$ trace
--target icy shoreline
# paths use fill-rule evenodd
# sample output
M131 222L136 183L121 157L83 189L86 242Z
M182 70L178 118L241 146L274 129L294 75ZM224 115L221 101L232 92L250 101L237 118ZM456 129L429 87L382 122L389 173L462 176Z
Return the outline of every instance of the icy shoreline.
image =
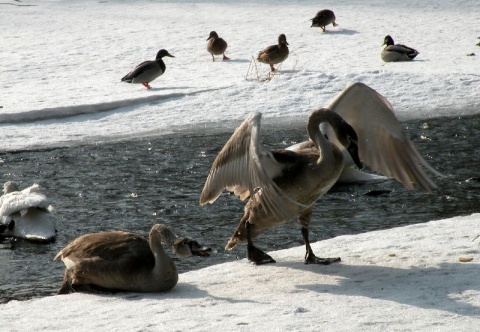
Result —
M480 285L478 277L480 251L478 241L480 214L465 216L356 235L342 236L313 244L313 251L323 255L340 255L343 262L329 266L303 265L304 246L269 253L278 261L275 265L255 266L244 260L221 264L181 274L179 283L171 292L160 294L123 293L111 295L78 294L48 297L26 301L12 301L0 306L0 316L4 330L41 331L61 330L130 331L193 330L197 331L228 330L250 331L254 330L305 331L331 330L354 331L391 330L414 331L428 330L445 331L471 331L480 321ZM466 264L459 261L460 257L474 259Z

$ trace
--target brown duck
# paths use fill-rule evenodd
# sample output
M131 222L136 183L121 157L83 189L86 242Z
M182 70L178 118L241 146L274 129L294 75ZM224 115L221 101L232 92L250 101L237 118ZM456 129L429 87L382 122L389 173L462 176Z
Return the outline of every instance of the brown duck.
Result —
M335 15L332 10L325 9L319 11L314 18L311 19L312 23L311 27L320 27L325 33L325 27L330 24L334 25L332 26L336 26L339 25L335 22L336 18Z
M216 61L214 55L219 55L223 54L223 60L229 60L229 59L225 54L225 52L228 46L227 42L223 39L219 37L217 33L215 31L211 31L209 36L207 39L208 43L207 44L207 50L212 56L212 61Z
M273 65L280 63L287 59L289 54L288 43L285 34L281 34L278 38L278 44L269 46L260 52L257 57L257 61L267 64L269 64L272 72L276 70Z

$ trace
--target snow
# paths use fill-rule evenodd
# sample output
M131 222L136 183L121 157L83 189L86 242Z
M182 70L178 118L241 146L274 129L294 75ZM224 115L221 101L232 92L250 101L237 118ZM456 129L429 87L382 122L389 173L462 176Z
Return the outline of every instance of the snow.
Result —
M206 1L68 1L39 1L28 7L2 5L0 70L3 76L0 82L0 118L2 149L8 150L86 142L97 142L109 139L167 133L178 130L197 129L212 126L234 126L252 111L263 112L265 121L271 116L305 121L311 109L323 107L349 84L356 81L364 82L385 96L392 103L401 119L480 113L478 97L480 90L479 57L466 55L478 51L477 38L480 34L478 5L475 0L463 1L457 5L445 0L421 3L414 1L328 1L321 4L336 12L338 27L328 26L325 34L318 28L310 28L310 20L319 9L316 1L263 1L258 2ZM262 48L276 43L279 33L286 33L291 53L274 78L267 82L259 82L251 60ZM153 59L160 48L166 48L176 58L165 58L167 72L151 84L153 89L149 91L139 85L127 84L119 80L141 61ZM411 63L383 63L379 56L385 34L391 34L396 42L416 48L421 54ZM216 30L229 44L226 54L233 60L212 62L206 50L206 40L211 30ZM257 63L260 78L267 78L269 66Z
M85 143L216 127L233 128L252 111L263 112L265 121L305 121L311 110L325 105L352 82L363 82L375 89L391 102L401 120L480 113L479 100L480 86L478 37L480 33L478 1L351 0L325 1L320 9L317 1L85 1L7 1L2 6L0 68L0 139L3 151ZM270 253L278 263L255 267L243 260L181 274L179 283L173 291L163 294L120 294L108 296L81 294L48 297L0 305L1 330L69 330L82 331L149 330L206 331L219 330L358 331L403 330L470 331L480 324L479 241L479 214L352 236L342 236L313 244L314 251L323 256L342 256L342 263L329 266L303 265L304 247ZM167 72L151 84L152 90L119 81L137 64L154 57L159 48L165 48L176 57L165 59ZM272 80L265 81L269 66L257 64L260 81L251 60L258 51L276 42L279 33L286 33L291 53ZM416 48L421 54L411 63L383 63L380 58L383 39L388 33L398 42ZM212 62L206 50L206 39L213 29L230 44L226 54L233 60ZM328 26L326 34L310 26L310 20L323 7L336 12L338 27ZM473 257L471 262L459 262L459 257Z
M343 262L327 266L303 264L304 247L296 247L271 253L278 263L256 267L243 260L211 266L206 268L181 274L179 282L171 292L154 294L123 293L111 295L74 294L48 297L26 301L13 301L0 306L0 316L3 330L35 331L70 330L83 331L341 331L473 331L480 324L479 242L475 237L480 234L480 213L465 217L460 217L369 233L341 236L313 244L313 251L324 256L340 255ZM475 259L469 263L458 262L461 257Z

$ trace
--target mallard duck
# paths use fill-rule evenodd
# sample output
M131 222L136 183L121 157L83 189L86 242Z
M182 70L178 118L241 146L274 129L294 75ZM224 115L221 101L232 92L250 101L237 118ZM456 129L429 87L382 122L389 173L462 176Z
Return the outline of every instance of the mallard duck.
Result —
M412 48L399 44L395 44L393 38L388 34L384 39L384 43L381 45L386 45L384 49L383 49L381 53L381 57L384 62L409 61L413 60L419 53L419 52Z
M325 28L328 24L333 24L331 25L335 26L339 25L335 22L336 18L335 15L332 10L325 9L319 11L314 18L311 19L312 23L311 27L320 27L323 31L324 32L326 31Z
M174 262L164 250L162 243L171 247L173 252L180 257L188 257L192 255L207 256L210 249L200 246L197 242L187 238L176 239L172 232L164 224L156 224L150 230L148 242L143 236L120 231L103 232L87 234L79 237L70 243L55 256L54 260L61 259L66 267L63 283L57 294L65 294L77 291L100 292L128 291L137 292L162 292L170 290L178 283L178 273Z
M7 237L15 237L37 242L50 242L54 240L56 236L56 220L55 215L51 213L53 209L45 195L40 192L40 186L35 184L21 191L15 182L9 181L4 184L3 194L0 198L0 234Z
M395 178L409 189L413 189L413 182L427 192L436 186L422 169L422 165L435 172L418 153L413 144L406 136L401 126L395 117L391 105L385 98L369 87L357 82L341 93L329 107L315 110L309 116L307 130L310 140L293 149L270 149L260 143L260 112L249 115L233 134L214 160L200 197L200 205L214 202L225 188L244 200L248 198L245 208L245 212L236 230L226 245L226 250L230 250L240 243L247 242L247 257L252 263L261 264L276 262L273 258L253 245L253 239L264 230L297 217L306 247L305 263L328 264L339 261L340 257L322 258L315 256L310 245L308 230L315 202L322 196L336 183L350 159L358 168L362 168L362 161L374 170Z
M149 83L156 79L160 76L163 75L166 69L166 66L162 59L164 56L173 57L166 49L162 49L158 51L155 60L145 61L136 66L135 68L121 79L121 81L129 83L140 83L148 89L152 89Z
M269 46L260 52L257 57L257 60L265 64L269 64L272 72L276 71L273 65L282 62L287 59L289 54L289 50L287 45L289 45L284 34L280 34L278 38L278 44Z
M218 35L215 31L211 31L209 36L207 39L208 43L207 44L207 50L212 56L212 61L216 61L214 55L218 55L223 54L223 60L229 60L229 59L225 54L228 45L226 41L218 36Z

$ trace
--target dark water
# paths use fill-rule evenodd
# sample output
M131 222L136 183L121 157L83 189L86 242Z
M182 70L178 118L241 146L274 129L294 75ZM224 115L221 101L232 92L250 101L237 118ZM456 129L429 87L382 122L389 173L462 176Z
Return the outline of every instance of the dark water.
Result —
M213 159L233 131L229 129L222 133L195 133L64 148L0 153L1 183L13 179L23 188L36 182L43 186L59 218L57 242L44 245L6 241L0 242L0 304L12 300L53 295L60 285L64 268L62 263L52 261L55 254L73 239L85 233L116 229L146 234L154 223L161 222L168 224L178 236L189 236L214 249L213 255L208 259L196 257L177 261L180 273L223 262L241 259L245 256L245 246L241 245L228 254L223 249L243 213L243 204L235 197L224 193L213 206L199 207L198 199ZM417 191L408 191L393 180L352 186L337 186L317 203L311 226L311 240L316 241L344 234L352 234L480 212L480 115L452 118L442 118L404 122L406 130L423 156L446 178L434 178L440 189L430 194ZM296 223L289 223L264 232L255 242L259 247L268 251L303 245L300 230ZM304 124L293 124L273 130L266 122L262 133L263 141L275 147L283 147L306 139ZM391 193L374 196L364 195L372 190L387 190Z

